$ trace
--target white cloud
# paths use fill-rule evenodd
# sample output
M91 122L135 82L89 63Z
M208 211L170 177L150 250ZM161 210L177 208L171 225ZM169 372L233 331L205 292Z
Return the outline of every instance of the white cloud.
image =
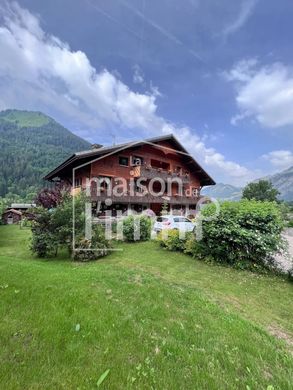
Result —
M269 153L263 155L262 158L268 161L269 161L272 166L278 170L283 170L292 166L293 166L293 155L292 151L286 150L276 150L278 151L273 151Z
M144 76L142 71L140 67L138 66L140 65L136 65L133 67L134 71L133 78L133 82L137 84L144 84Z
M254 59L239 62L226 76L228 80L235 83L237 93L236 100L237 105L239 108L240 112L230 120L234 124L243 119L249 117L255 118L264 127L276 128L293 124L293 69L281 63L277 63L267 66L260 66L257 61Z
M89 137L89 132L92 131L92 138L97 137L97 131L104 134L106 129L114 129L125 135L130 130L142 137L155 135L172 131L194 156L200 162L216 177L237 184L253 179L255 174L239 164L228 160L214 149L206 147L204 138L200 137L187 127L181 128L168 122L157 114L157 99L160 95L159 90L151 85L150 91L143 93L134 92L115 75L105 69L98 72L91 64L85 53L81 51L72 51L68 45L54 36L46 34L41 27L38 18L22 8L16 3L5 3L0 9L3 21L0 27L0 98L1 109L10 107L14 108L33 109L58 112L86 129L80 135Z
M221 177L221 181L227 182L236 185L242 185L259 177L262 176L261 172L257 170L252 171L245 167L235 162L227 160L223 154L219 153L213 148L207 147L204 142L204 138L201 138L187 127L176 128L171 124L166 123L162 131L166 134L172 132L178 139L197 160L210 172L211 170L216 177Z
M56 37L46 34L41 28L38 19L27 11L23 9L16 3L2 7L1 12L4 17L4 22L0 28L0 53L1 51L0 74L2 80L0 91L2 95L7 91L5 80L17 90L28 93L34 103L38 100L46 104L53 104L74 118L80 119L89 126L100 126L110 123L132 128L137 127L148 131L151 121L155 122L156 116L155 96L151 93L143 94L133 92L120 80L105 69L98 73L83 51L72 51L66 43L62 42ZM19 94L16 98L16 103L19 104ZM12 95L10 103L14 103ZM23 101L27 100L22 97Z
M256 0L243 0L241 4L239 13L235 19L224 29L223 34L226 38L229 35L233 34L241 28L247 21L251 15L255 6L257 2Z

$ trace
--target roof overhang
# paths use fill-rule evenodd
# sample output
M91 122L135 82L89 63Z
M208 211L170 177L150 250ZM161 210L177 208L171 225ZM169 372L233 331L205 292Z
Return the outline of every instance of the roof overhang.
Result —
M104 155L108 155L117 153L123 150L134 148L147 144L150 144L158 148L168 149L172 152L180 153L189 158L188 163L194 168L193 172L199 175L201 186L213 185L216 183L201 166L188 152L177 139L173 134L169 134L169 135L157 137L139 141L116 145L109 147L104 147L94 150L92 150L76 153L70 157L44 177L45 180L52 181L57 178L61 178L72 173L72 169L89 164ZM174 145L174 149L157 144L164 141L169 141Z

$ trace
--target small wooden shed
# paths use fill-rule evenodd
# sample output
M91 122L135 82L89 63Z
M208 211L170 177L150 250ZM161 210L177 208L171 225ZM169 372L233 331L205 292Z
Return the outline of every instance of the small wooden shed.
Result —
M18 210L13 209L9 209L5 211L4 211L2 215L2 220L4 224L15 224L19 223L22 218L22 212Z

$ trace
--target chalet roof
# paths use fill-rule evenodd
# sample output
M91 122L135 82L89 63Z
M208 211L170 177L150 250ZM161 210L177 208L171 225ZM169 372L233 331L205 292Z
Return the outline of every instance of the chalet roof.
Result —
M12 209L27 209L31 208L36 207L36 204L32 203L12 203L11 206Z
M8 213L11 212L13 213L21 216L22 214L22 212L14 209L12 208L8 209L3 212L3 215Z
M187 151L182 145L176 138L173 134L137 141L135 142L129 142L116 145L103 147L96 149L87 150L75 153L53 170L47 174L43 179L51 181L54 179L67 174L71 174L73 168L78 167L82 165L86 165L97 158L104 155L129 148L139 146L150 143L152 144L156 144L163 141L170 141L175 147L174 151L179 151L188 156L198 175L200 177L201 185L214 185L215 182L208 174L199 164Z

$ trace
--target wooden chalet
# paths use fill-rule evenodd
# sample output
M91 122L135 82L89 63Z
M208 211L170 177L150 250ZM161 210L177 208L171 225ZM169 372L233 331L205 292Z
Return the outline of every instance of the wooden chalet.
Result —
M28 210L34 207L36 207L36 204L32 203L26 204L28 203L12 203L10 207L9 207L3 212L2 217L2 223L5 224L15 224L19 223L22 219L24 217L28 218L29 217L28 212Z
M150 209L159 214L164 203L174 212L181 214L187 214L196 208L197 203L201 196L200 192L203 186L214 185L214 181L208 174L189 154L186 150L172 134L140 141L105 147L94 145L91 150L75 153L55 169L46 175L44 179L54 182L64 182L70 185L73 193L86 189L88 181L94 178L107 179L107 182L100 191L95 190L93 183L90 191L94 215L98 216L104 213L106 209L111 208L115 216L115 211L131 209L140 212L145 209ZM126 188L119 194L111 197L111 202L105 202L109 197L108 188L109 182L115 186L118 182L120 177L126 181ZM144 180L143 184L154 190L142 194L139 186L134 193L130 190L130 186L135 187L139 184L139 179ZM157 194L150 193L155 191Z

